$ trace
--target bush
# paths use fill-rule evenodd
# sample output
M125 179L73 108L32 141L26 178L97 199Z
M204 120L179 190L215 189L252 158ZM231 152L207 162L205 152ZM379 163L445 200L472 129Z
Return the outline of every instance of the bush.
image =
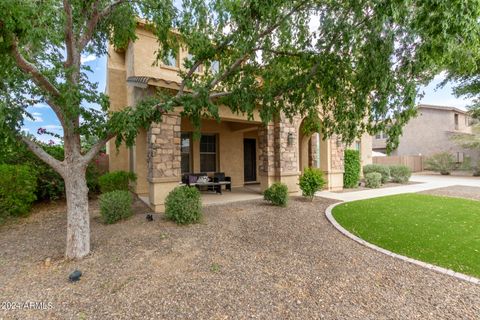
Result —
M408 167L404 165L394 165L390 166L390 172L391 180L392 182L401 183L407 183L409 180L411 176L411 169Z
M23 143L12 142L5 144L0 144L0 163L5 164L20 164L27 165L35 169L37 178L37 188L35 192L37 200L55 200L65 198L65 186L63 178L53 169L41 160L26 147ZM97 193L99 189L98 184L98 171L93 161L87 168L86 176L89 193ZM64 149L62 145L49 145L38 142L46 152L61 162L64 158Z
M364 176L369 173L375 172L381 174L382 177L381 182L384 183L388 182L390 178L390 170L388 166L377 164L368 164L370 165L365 165L363 168L363 172Z
M132 196L129 191L120 190L116 190L103 194L99 197L100 201L100 209L101 217L102 221L106 224L112 224L120 220L125 219L133 215L132 204Z
M361 165L360 164L360 153L356 150L345 150L344 155L344 171L343 181L344 187L348 188L352 188L357 187L359 182Z
M103 193L106 193L117 190L128 191L130 182L134 182L136 180L136 176L133 172L118 171L107 173L98 178L98 183L100 187L100 191Z
M202 217L202 213L200 193L198 189L194 187L184 186L180 186L171 191L166 198L165 205L165 214L168 219L172 220L178 224L187 224L199 222Z
M316 192L321 190L325 186L326 182L323 176L323 172L318 169L314 168L306 168L302 174L299 179L299 185L301 190L304 197L308 197L312 201Z
M28 213L32 204L36 199L35 191L37 186L37 179L36 172L31 167L24 165L18 165L0 164L0 221L10 216L20 216Z
M380 173L376 172L371 172L366 174L365 175L365 186L369 188L378 188L381 186L382 176Z
M425 165L426 169L434 171L439 172L443 175L449 175L451 171L455 169L455 160L452 154L451 154L447 152L441 152L443 153L438 153L426 159Z
M264 200L270 201L273 205L285 207L287 205L288 199L288 187L284 184L279 182L275 182L268 188L264 191Z

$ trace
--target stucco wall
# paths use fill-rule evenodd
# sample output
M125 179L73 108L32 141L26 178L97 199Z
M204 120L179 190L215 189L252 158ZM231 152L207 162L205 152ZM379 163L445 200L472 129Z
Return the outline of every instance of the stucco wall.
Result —
M106 93L109 97L110 101L110 111L116 111L120 110L127 105L127 90L126 81L125 58L125 54L117 52L110 48L107 69ZM123 145L117 150L115 146L115 142L113 140L107 143L107 152L109 155L109 170L112 171L122 170L127 171L129 170L129 150Z
M453 142L449 138L453 132L466 131L470 130L465 123L465 115L459 112L458 130L455 130L454 112L450 110L445 110L421 108L416 118L410 120L408 124L404 127L398 148L391 155L417 155L430 156L436 153L443 152L450 152L455 155L458 152L470 153L470 151L464 149Z
M243 132L241 126L243 125L244 129L252 128L250 124L231 123L233 122L223 121L219 123L213 120L202 120L201 133L217 135L217 160L217 171L223 172L232 178L232 187L244 186L244 161L243 138L253 138L258 140L258 129L255 129L251 131ZM199 140L193 139L192 143L193 171L196 173L200 172L200 151ZM183 118L181 124L181 132L193 132L194 129L188 119ZM258 141L257 142L257 180L258 178L258 167L259 163L258 156Z

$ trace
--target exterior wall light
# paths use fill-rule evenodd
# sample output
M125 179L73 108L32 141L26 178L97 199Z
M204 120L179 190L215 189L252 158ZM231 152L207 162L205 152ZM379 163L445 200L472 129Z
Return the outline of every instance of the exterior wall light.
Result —
M287 138L287 144L288 146L292 146L294 143L294 136L292 132L289 132Z

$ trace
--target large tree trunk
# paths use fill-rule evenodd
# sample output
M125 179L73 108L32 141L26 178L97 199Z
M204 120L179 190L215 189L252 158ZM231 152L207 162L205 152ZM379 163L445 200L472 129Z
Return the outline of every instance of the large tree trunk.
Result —
M86 181L86 167L78 164L73 164L68 166L67 166L64 179L65 181L67 204L67 234L66 257L69 259L79 259L90 253L90 219L88 207L88 189Z

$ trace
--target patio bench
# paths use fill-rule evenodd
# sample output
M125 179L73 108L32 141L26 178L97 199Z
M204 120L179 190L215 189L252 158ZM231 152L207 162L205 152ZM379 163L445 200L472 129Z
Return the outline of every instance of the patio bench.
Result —
M182 183L183 183L189 186L196 186L200 191L203 187L207 187L207 191L208 190L214 191L219 194L222 194L222 186L225 186L225 189L231 191L231 177L225 176L224 172L215 172L212 180L206 173L200 173L186 174L182 176ZM201 181L205 179L209 179L206 181ZM206 176L208 178L202 178Z

